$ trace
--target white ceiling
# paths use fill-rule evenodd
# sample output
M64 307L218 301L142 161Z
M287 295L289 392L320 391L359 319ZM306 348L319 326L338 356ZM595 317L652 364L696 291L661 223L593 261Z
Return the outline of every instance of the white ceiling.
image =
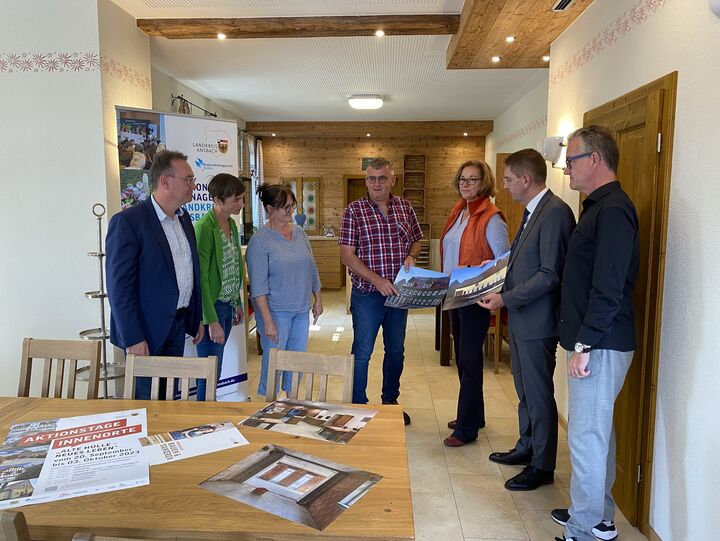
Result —
M151 37L152 65L248 121L273 120L458 120L493 119L539 83L547 79L547 70L445 70L445 50L451 37L447 36L387 36L381 39L373 37L256 39L240 40L172 40ZM136 18L175 17L256 17L370 14L460 13L463 0L113 0ZM377 111L354 111L347 105L346 97L354 93L382 93L387 103Z

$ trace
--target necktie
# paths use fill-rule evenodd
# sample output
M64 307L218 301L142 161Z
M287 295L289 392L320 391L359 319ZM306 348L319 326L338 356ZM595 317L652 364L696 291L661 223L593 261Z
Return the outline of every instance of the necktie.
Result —
M523 231L529 215L529 210L525 209L521 223L517 233L512 243L511 248L511 255L515 250L516 246L520 238Z

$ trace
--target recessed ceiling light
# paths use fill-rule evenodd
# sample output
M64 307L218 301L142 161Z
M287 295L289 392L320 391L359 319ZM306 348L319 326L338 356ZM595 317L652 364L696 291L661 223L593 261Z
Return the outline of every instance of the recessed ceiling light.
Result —
M385 32L381 29L379 29L375 32L375 36L379 38L385 36Z
M469 133L465 132L464 131L463 136L467 137L469 135L467 134Z
M223 33L219 33L218 32L217 37L219 40L223 40L226 39L226 35Z
M271 137L275 137L276 135L277 134L273 132L271 135L273 136Z
M515 40L516 39L515 36L507 36L505 39L506 42L509 43L513 43Z
M542 60L545 62L549 62L550 60L550 56L548 55L546 55L542 57Z
M367 133L366 136L369 137L371 136L371 133Z
M501 57L497 56L493 56L491 59L492 62L495 63L499 63L501 59Z
M358 94L349 96L347 100L350 106L355 109L377 109L383 106L383 97L379 94L366 94L360 95Z

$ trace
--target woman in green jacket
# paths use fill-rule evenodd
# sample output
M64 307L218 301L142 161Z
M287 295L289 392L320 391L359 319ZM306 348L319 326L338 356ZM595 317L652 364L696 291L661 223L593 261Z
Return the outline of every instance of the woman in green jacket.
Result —
M221 374L224 346L233 324L242 320L241 294L242 290L243 266L237 227L230 215L238 215L244 207L244 197L245 187L243 181L230 174L223 173L213 176L208 186L208 191L215 207L196 222L195 229L200 266L200 279L205 336L197 346L197 353L199 357L218 356L217 372L218 381ZM206 380L197 380L197 401L204 401L206 397Z

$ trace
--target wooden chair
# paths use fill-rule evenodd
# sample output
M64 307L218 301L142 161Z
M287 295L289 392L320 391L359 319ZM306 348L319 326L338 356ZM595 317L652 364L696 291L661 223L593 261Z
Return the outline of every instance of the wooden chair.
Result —
M499 373L499 365L502 348L502 344L503 340L508 341L507 328L508 328L507 319L507 311L500 308L500 312L496 311L491 311L491 315L490 326L486 337L485 346L486 353L489 354L489 350L492 349L493 365L493 370L495 374Z
M0 514L0 541L31 541L27 524L23 512L3 511Z
M96 399L98 395L101 352L101 341L69 340L51 340L35 339L27 337L23 342L20 379L18 390L18 397L29 397L33 362L36 358L44 360L41 395L43 397L62 398L66 375L68 371L65 398L75 398L76 377L78 361L89 361L89 378L86 399ZM51 382L54 382L52 395L50 390ZM53 367L56 375L52 377Z
M151 400L159 400L160 378L166 379L166 400L174 400L174 379L180 380L181 400L189 400L190 378L206 379L206 401L216 401L217 377L217 357L213 356L197 358L185 357L139 356L128 353L126 360L125 387L124 399L135 399L136 377L151 377Z
M276 387L278 371L293 371L292 386L288 398L298 399L301 372L305 380L305 400L312 400L313 381L319 376L319 388L318 401L326 401L328 376L333 375L343 376L344 380L343 391L343 403L351 403L354 367L354 355L332 355L307 352L300 352L280 350L274 348L270 350L269 359L266 401L271 402L277 398Z

